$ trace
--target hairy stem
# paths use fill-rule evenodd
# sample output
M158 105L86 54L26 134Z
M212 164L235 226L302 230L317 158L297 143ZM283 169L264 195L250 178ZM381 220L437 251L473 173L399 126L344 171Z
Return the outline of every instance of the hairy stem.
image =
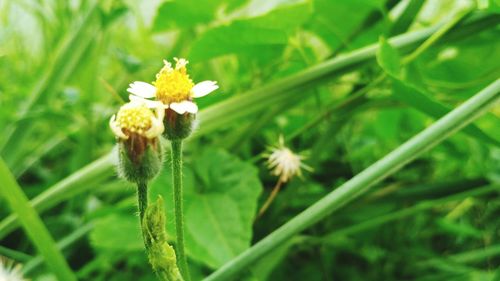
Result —
M190 280L187 263L187 259L185 254L184 237L183 212L183 194L182 171L182 140L171 140L172 152L171 151L172 158L172 169L173 183L174 205L175 224L176 228L177 243L176 243L178 262L180 270L184 278L189 281Z
M137 186L138 204L139 214L141 225L148 205L148 196L147 183L145 182L139 182L138 181Z

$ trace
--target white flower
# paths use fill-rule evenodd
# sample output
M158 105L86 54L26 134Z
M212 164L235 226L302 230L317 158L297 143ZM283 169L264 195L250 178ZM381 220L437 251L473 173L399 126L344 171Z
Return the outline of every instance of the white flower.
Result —
M267 164L268 168L271 169L271 173L276 176L279 176L279 180L284 183L288 181L296 175L301 176L301 168L304 168L306 170L313 170L302 162L303 158L304 157L299 155L292 152L289 148L285 147L283 138L284 137L280 136L279 145L270 149L270 154L264 154L268 157Z
M0 258L0 281L25 281L27 280L23 278L21 271L22 266L18 264L16 265L15 266L13 262L8 261L4 258Z
M140 81L136 81L130 84L127 90L131 94L129 97L131 101L135 101L142 100L148 107L159 107L158 103L165 109L169 108L179 114L183 114L187 112L192 114L197 113L198 109L197 105L193 101L193 99L205 96L219 88L216 81L203 81L195 85L189 77L186 67L188 60L175 58L176 64L175 68L172 68L172 64L164 59L164 66L156 76L156 81L152 84ZM155 100L150 100L154 98Z
M156 104L154 112L145 103L140 100L133 100L120 108L117 114L112 116L109 122L109 125L116 137L127 140L131 134L136 134L151 139L155 138L162 134L164 130L163 120L164 116L164 109Z

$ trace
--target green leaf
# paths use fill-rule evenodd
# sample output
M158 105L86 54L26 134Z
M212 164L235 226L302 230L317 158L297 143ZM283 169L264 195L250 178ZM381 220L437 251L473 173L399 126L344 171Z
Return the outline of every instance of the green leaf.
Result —
M250 25L258 27L270 27L274 29L290 31L302 25L309 19L313 12L313 8L310 1L299 1L294 4L288 5L279 5L273 10L263 15L241 20L238 22L243 22Z
M334 1L330 0L314 0L314 5L315 15L311 21L311 29L327 43L331 48L336 48L344 44L349 44L351 40L351 36L356 33L358 29L363 23L369 14L373 11L382 10L382 1L364 0L338 0Z
M232 53L239 53L251 50L256 50L271 45L284 45L289 41L286 35L283 31L271 28L261 27L256 27L243 22L236 22L228 26L215 28L203 34L198 41L195 42L190 52L189 58L195 61L205 60L222 55Z
M262 190L262 186L259 180L256 169L251 165L240 160L224 151L210 148L188 161L184 168L184 182L186 245L189 256L213 268L221 265L249 247L252 235L252 226L257 207L257 200ZM170 169L166 168L155 182L151 186L151 199L159 193L163 195L166 201L167 219L167 229L173 234L173 222L171 174Z
M283 48L288 42L288 38L287 33L305 22L311 14L312 10L311 5L307 2L299 4L283 6L264 15L246 19L237 20L225 26L216 27L204 33L198 40L194 42L189 54L190 60L199 61L210 59L221 55L246 53L253 56L267 50L270 47L278 47Z
M122 214L111 214L96 220L94 229L90 232L90 240L93 246L98 249L105 250L130 251L143 250L144 246L142 241L139 224L139 218L131 214L126 215Z
M158 10L153 26L153 31L164 31L175 27L186 28L195 26L199 24L208 23L213 20L216 9L222 3L217 0L207 0L203 1L189 0L183 0L181 1L169 1L162 4Z
M401 63L400 56L397 50L388 43L384 37L380 37L379 42L379 48L377 52L376 57L378 63L382 69L390 75L398 77L401 71Z

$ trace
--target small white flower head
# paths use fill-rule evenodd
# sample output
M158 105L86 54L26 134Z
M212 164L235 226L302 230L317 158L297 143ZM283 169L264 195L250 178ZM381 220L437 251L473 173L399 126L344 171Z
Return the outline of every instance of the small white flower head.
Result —
M27 279L24 279L21 272L22 266L19 264L15 265L12 261L8 261L7 259L0 257L0 281L27 281Z
M264 154L267 159L267 165L270 170L272 175L278 176L280 181L284 183L287 182L296 175L300 177L302 176L301 168L309 171L313 170L308 166L301 161L305 158L303 156L296 154L284 145L284 140L282 136L280 136L278 146L270 148L270 153Z
M158 103L166 109L169 108L179 114L189 113L193 114L197 113L198 109L197 105L193 101L194 98L202 97L218 89L217 81L203 81L195 85L187 73L187 68L188 60L181 58L174 58L176 64L174 69L169 61L164 60L164 66L156 76L156 80L151 84L145 82L137 81L130 84L127 91L131 93L130 100L142 100L150 107L158 107Z
M156 106L154 112L149 108L145 102L134 100L122 106L119 110L117 114L112 116L109 122L110 127L117 138L125 140L134 135L145 137L148 139L153 139L161 135L164 130L163 120L165 112L162 107Z

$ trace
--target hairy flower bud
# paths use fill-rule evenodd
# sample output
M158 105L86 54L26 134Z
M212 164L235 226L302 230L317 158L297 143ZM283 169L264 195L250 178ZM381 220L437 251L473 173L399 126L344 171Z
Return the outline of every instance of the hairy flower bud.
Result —
M110 121L110 126L117 138L118 142L119 163L118 168L119 175L131 182L147 182L156 176L160 172L162 161L162 151L159 137L164 130L163 121L164 108L158 109L154 112L143 103L135 101L128 103L121 107L117 115L113 115Z
M166 109L164 121L164 125L166 129L163 134L164 137L169 140L181 140L187 138L192 132L195 126L196 122L196 114L187 113L183 114L179 114L170 109Z

